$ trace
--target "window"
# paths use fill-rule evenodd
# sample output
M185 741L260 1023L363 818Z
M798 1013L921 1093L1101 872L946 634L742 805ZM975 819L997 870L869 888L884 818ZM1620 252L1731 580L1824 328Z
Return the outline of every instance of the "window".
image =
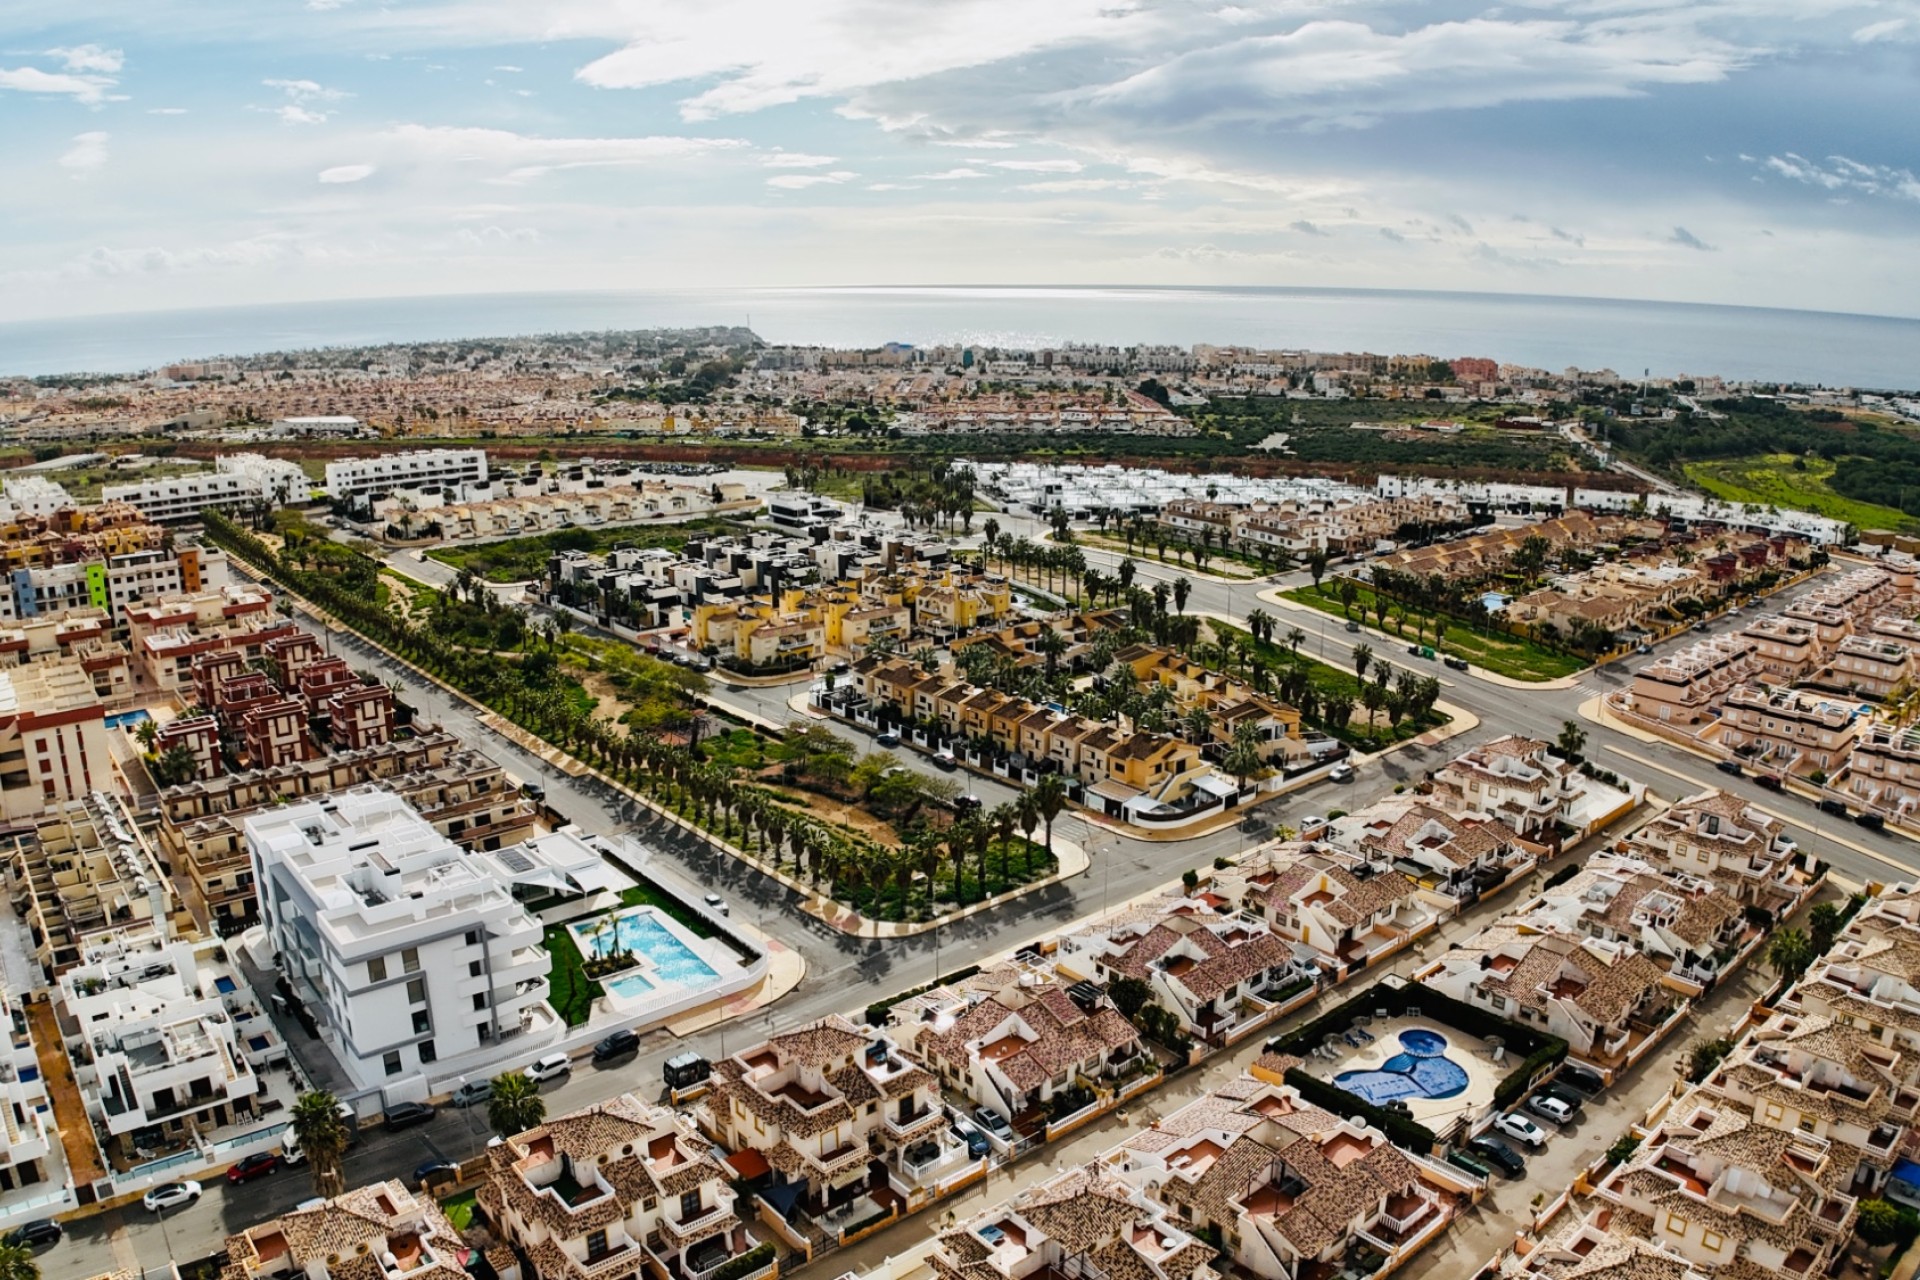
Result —
M1711 1230L1703 1231L1702 1246L1709 1252L1719 1252L1723 1245L1723 1239L1722 1235Z
M589 1233L587 1239L587 1257L589 1261L595 1260L605 1255L608 1251L608 1245L607 1232L602 1228Z
M473 1007L476 1011L486 1009L486 993L482 992L473 994L472 1001Z
M423 1064L434 1063L437 1059L437 1049L433 1040L429 1039L421 1042L418 1047L419 1060Z
M421 967L417 948L407 948L401 952L403 971L407 973L414 973L419 971Z
M701 1194L697 1189L683 1193L680 1198L680 1221L685 1222L697 1218L701 1212Z
M397 1051L389 1051L383 1055L383 1068L387 1076L395 1076L401 1073L402 1067L401 1054Z
M425 978L413 978L408 981L406 988L409 1004L425 1003L427 998L427 991Z
M1810 1134L1814 1133L1816 1127L1816 1123L1813 1117L1803 1115L1799 1121L1798 1127L1800 1132Z
M412 1016L413 1031L417 1034L423 1034L431 1030L431 1019L429 1013L425 1010L416 1010Z
M1784 1117L1784 1109L1780 1104L1769 1102L1765 1108L1765 1119L1770 1122L1781 1122Z
M469 977L479 977L482 973L482 963L478 960L469 962Z
M469 946L476 946L480 944L481 936L479 930L468 930L465 935L465 944Z
M368 972L369 980L376 983L385 981L387 976L386 963L384 957L376 957L368 962Z
M1688 1221L1678 1213L1668 1212L1665 1227L1668 1232L1684 1237L1688 1229Z

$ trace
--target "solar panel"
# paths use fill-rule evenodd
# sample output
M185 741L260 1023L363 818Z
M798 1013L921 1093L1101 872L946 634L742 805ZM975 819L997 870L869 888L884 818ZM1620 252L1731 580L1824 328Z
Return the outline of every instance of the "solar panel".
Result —
M496 851L498 857L510 870L516 873L532 872L535 868L535 863L516 847L507 847Z

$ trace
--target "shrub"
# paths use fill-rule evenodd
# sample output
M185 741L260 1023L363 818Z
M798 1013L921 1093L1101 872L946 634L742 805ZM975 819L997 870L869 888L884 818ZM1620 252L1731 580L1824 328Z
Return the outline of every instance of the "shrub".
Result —
M1607 1149L1606 1158L1614 1164L1623 1164L1631 1158L1641 1144L1642 1139L1638 1136L1628 1133L1617 1140Z
M1323 1109L1350 1119L1358 1119L1377 1127L1395 1144L1421 1155L1430 1154L1437 1136L1429 1129L1398 1113L1375 1106L1340 1088L1313 1076L1298 1068L1290 1068L1285 1075L1285 1082L1297 1090L1303 1099Z
M713 1274L710 1280L734 1280L757 1271L773 1261L776 1251L773 1243L767 1242L721 1265ZM865 1221L857 1226L867 1225Z
M1581 865L1577 862L1570 862L1553 873L1547 880L1544 887L1548 889L1554 888L1568 881L1580 871Z
M942 986L959 982L980 973L980 965L969 965L887 999L870 1003L865 1014L868 1025L881 1026L885 1024L892 1008L898 1003Z
M1213 867L1216 871L1228 869L1232 864L1228 858L1223 855L1214 857Z

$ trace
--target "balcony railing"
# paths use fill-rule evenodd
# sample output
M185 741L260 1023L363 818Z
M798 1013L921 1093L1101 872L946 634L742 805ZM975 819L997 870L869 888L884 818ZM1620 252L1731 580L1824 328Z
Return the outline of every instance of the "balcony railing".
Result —
M943 1118L943 1114L939 1109L928 1107L909 1117L902 1119L890 1113L886 1116L885 1127L888 1134L896 1138L904 1139L913 1137L933 1127L929 1122L938 1122Z
M677 1221L663 1214L661 1221L671 1234L684 1239L700 1232L718 1223L733 1213L732 1207L721 1205L705 1211L693 1218L682 1221Z

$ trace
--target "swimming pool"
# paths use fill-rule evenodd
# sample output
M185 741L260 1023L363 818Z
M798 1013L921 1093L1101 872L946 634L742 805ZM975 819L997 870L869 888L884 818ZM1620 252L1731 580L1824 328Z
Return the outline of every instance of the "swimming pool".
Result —
M601 932L599 921L570 925L585 956L598 957L620 949L634 954L644 975L645 989L626 990L621 993L641 996L666 981L692 991L716 983L720 974L681 939L669 924L660 920L653 907L637 907L614 916L612 927ZM603 982L603 986L615 991L622 979L616 978Z
M636 999L652 993L657 989L647 978L637 973L629 973L616 978L605 980L602 985L605 990L612 994L630 999Z
M1377 1068L1345 1071L1334 1077L1333 1083L1375 1105L1403 1098L1447 1099L1465 1092L1470 1079L1465 1069L1445 1055L1449 1044L1445 1036L1425 1028L1409 1028L1397 1034L1402 1051L1389 1057Z

